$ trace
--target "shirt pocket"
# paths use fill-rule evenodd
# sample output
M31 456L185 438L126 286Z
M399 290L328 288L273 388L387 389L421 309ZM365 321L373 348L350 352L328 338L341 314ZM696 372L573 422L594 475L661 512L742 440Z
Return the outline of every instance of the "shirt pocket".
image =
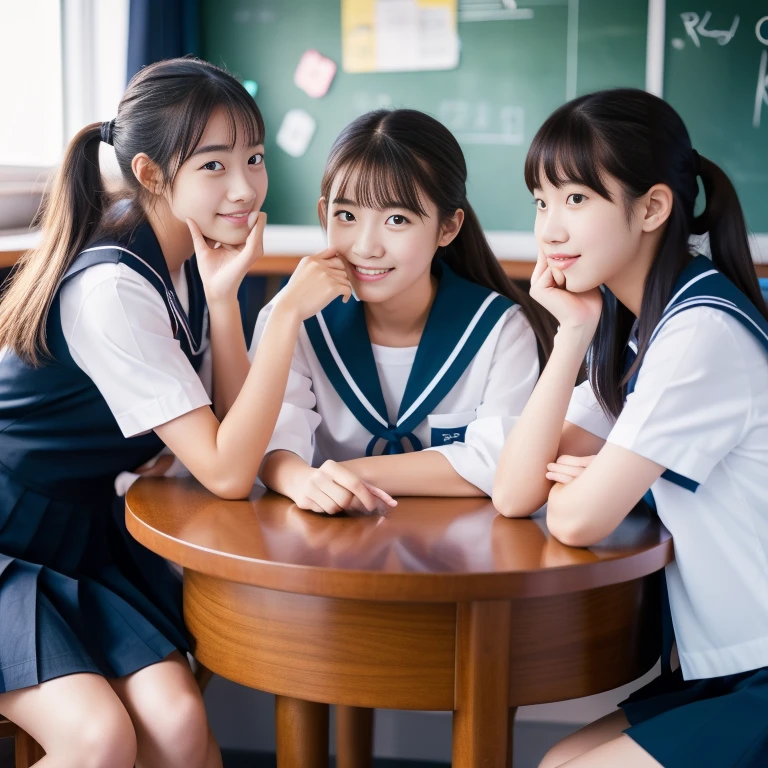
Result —
M430 447L437 447L464 441L468 425L478 417L475 410L465 412L441 414L431 414L427 417L431 434Z

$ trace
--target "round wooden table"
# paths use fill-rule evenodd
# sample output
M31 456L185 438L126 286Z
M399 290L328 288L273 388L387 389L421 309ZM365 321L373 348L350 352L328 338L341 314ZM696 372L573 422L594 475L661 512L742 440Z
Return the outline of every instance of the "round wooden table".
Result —
M238 683L276 694L278 764L280 768L328 765L328 704L337 704L340 727L337 766L345 768L370 764L372 708L453 711L453 768L510 766L512 723L516 707L595 694L632 681L650 669L660 654L659 571L674 558L671 537L656 519L641 511L633 512L607 540L589 549L568 548L549 535L541 515L529 520L509 520L498 515L488 499L405 498L385 517L326 517L302 511L284 497L255 491L248 501L222 501L191 480L149 478L138 481L127 494L127 528L143 545L184 567L184 610L196 657L212 671Z

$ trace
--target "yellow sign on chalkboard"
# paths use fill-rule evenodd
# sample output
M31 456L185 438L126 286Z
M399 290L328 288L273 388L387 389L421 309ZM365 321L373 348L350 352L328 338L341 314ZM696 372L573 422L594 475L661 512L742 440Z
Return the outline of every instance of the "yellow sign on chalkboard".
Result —
M342 65L345 72L355 73L436 70L454 69L459 63L459 44L457 26L457 0L342 0Z

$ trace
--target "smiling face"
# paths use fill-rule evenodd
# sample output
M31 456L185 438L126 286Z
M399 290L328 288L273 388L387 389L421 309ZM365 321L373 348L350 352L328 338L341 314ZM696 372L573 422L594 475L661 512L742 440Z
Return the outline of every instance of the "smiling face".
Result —
M534 230L539 250L546 256L549 265L564 271L567 290L575 292L584 292L603 284L611 284L620 275L632 270L632 263L640 252L644 226L644 200L637 200L627 211L622 187L616 179L607 176L603 182L612 199L607 199L582 183L565 182L559 188L551 183L542 171L540 175L540 187L534 189L534 200L537 210Z
M356 294L360 300L373 303L384 302L409 292L416 292L429 285L431 264L438 247L448 245L457 234L463 219L463 212L459 211L447 221L441 222L438 209L433 202L422 195L421 206L426 214L422 215L398 201L392 201L380 208L365 206L350 197L358 186L356 175L352 174L347 181L344 192L340 190L342 173L331 186L330 201L320 200L320 212L326 223L329 246L335 248L350 266L348 270Z
M212 115L195 150L180 167L171 188L166 193L166 199L173 215L182 222L189 218L195 222L206 237L227 244L238 245L244 243L249 231L247 223L249 213L260 210L266 196L268 183L264 159L264 148L262 144L248 145L233 140L248 134L241 129L233 138L231 121L223 110L217 110Z

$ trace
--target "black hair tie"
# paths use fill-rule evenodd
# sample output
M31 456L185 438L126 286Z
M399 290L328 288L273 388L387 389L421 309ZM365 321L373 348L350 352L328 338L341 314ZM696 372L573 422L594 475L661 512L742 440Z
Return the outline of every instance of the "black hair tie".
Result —
M100 135L101 141L110 145L113 145L114 139L115 118L110 121L101 122L101 128Z

